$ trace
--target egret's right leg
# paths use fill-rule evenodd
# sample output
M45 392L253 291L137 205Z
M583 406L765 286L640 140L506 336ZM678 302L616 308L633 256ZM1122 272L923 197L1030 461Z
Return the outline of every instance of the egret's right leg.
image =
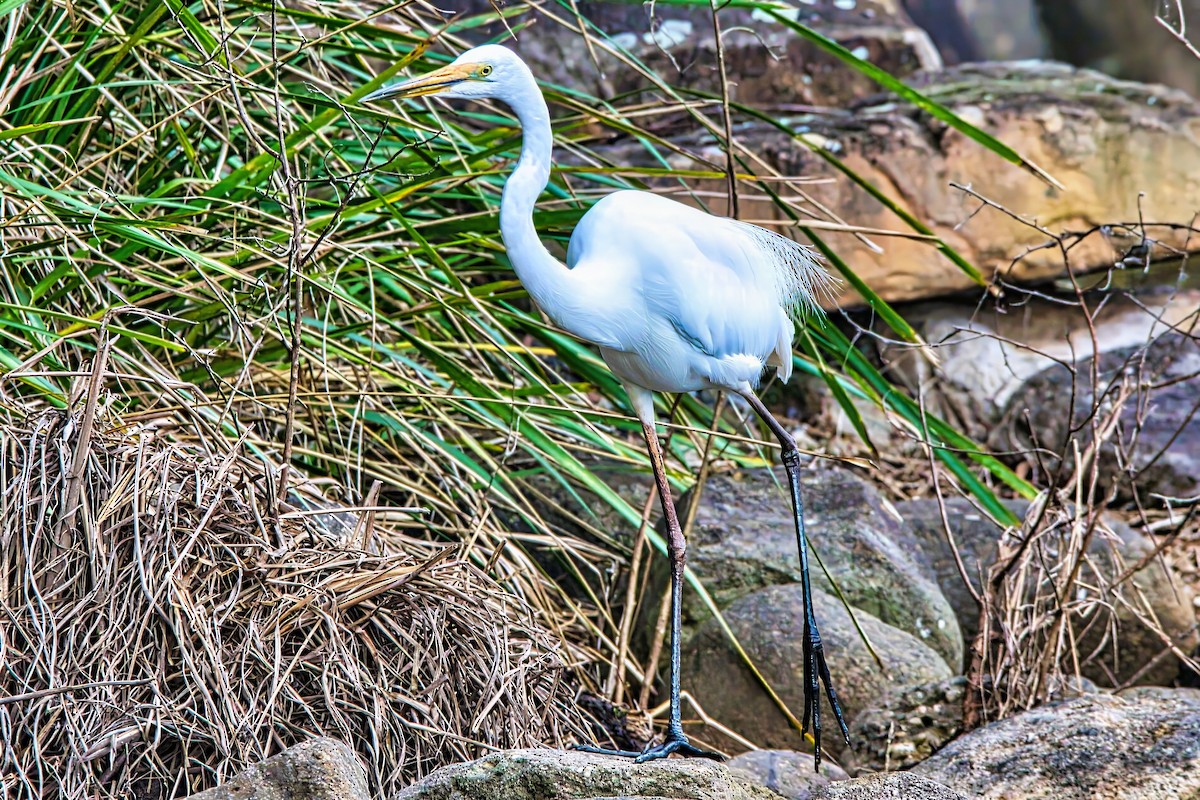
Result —
M584 751L633 757L638 763L668 756L673 753L722 760L722 755L693 746L683 731L681 720L680 674L681 666L681 615L682 593L686 555L686 544L676 512L667 478L663 454L654 425L652 398L649 392L626 387L641 420L650 460L667 528L667 542L671 568L670 675L670 706L667 733L663 743L649 747L641 753L584 746L576 747Z

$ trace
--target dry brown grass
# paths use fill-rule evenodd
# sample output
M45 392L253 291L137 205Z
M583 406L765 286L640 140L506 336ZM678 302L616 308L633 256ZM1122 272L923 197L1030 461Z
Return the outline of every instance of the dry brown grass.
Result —
M585 721L565 678L561 639L542 626L530 609L451 548L400 537L383 524L352 513L327 514L311 486L294 487L287 504L274 507L262 462L235 443L216 451L179 443L154 424L125 424L86 386L73 413L7 406L1 423L3 483L0 516L0 740L10 745L0 757L0 795L43 797L171 797L212 786L247 765L318 732L348 741L366 761L374 792L386 793L446 762L470 757L484 749L560 742L586 733Z

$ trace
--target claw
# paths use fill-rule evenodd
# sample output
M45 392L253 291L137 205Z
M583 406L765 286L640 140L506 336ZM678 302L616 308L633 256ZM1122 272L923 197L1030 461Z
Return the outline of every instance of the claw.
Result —
M718 761L725 761L724 757L716 752L705 750L692 745L685 737L676 738L672 737L658 745L649 747L635 758L635 763L642 763L653 760L667 757L673 753L677 753L682 756L707 758Z
M829 669L824 656L823 645L815 625L808 621L805 626L804 665L805 700L803 726L806 733L811 722L815 747L814 754L815 767L819 770L821 755L821 729L820 696L822 684L844 739L849 744L848 726L845 721L833 686Z
M589 745L573 745L570 749L590 753L630 758L636 763L642 763L653 760L666 758L675 752L681 756L706 758L719 761L725 760L721 754L699 748L691 744L683 733L675 734L669 733L667 739L660 744L649 746L641 752L605 748Z

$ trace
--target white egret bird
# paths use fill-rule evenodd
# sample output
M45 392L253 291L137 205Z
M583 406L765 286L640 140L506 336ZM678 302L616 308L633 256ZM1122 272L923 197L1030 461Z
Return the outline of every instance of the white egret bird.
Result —
M690 744L682 729L680 703L680 649L681 597L686 547L673 504L655 424L653 393L719 389L742 395L779 440L790 485L804 592L805 730L811 721L819 767L821 731L820 690L822 683L843 736L850 741L825 659L813 609L799 479L800 455L795 440L754 394L764 370L773 365L785 382L792 371L793 319L804 312L821 313L816 298L833 280L810 251L784 237L752 225L712 215L648 192L627 190L606 195L583 216L570 239L565 265L541 244L532 220L535 204L551 173L552 133L548 108L530 70L518 56L500 45L485 45L466 51L447 66L423 76L378 89L364 97L363 102L434 95L447 98L500 100L514 111L524 131L520 159L504 186L499 226L512 266L535 303L560 327L598 347L609 368L621 379L643 429L667 527L671 567L670 718L665 741L640 753L584 748L647 760L672 754L717 757Z

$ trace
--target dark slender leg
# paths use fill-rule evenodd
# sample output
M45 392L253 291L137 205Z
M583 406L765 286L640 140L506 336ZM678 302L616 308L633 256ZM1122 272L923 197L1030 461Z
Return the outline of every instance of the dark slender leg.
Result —
M804 666L805 692L803 726L806 732L811 721L815 746L815 764L819 769L821 752L820 689L822 683L846 743L850 743L848 729L843 717L826 662L813 608L807 544L799 482L800 453L792 436L773 416L757 396L746 391L743 396L762 420L767 424L782 446L782 461L785 467L790 487L801 569L803 599L805 607L804 636Z
M576 748L584 751L633 757L638 763L668 756L672 753L723 760L722 755L695 747L688 740L682 728L681 717L680 683L681 655L680 649L682 589L686 556L686 543L676 513L667 479L662 451L653 424L642 423L655 480L668 530L667 541L671 567L670 689L670 714L666 738L661 744L650 747L641 753L584 746Z

